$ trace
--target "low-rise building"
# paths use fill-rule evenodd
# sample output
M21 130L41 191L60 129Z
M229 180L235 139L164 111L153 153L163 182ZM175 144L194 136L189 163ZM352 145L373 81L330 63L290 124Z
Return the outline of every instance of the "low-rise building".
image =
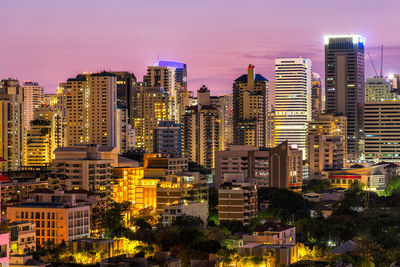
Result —
M339 188L349 188L353 183L357 183L361 184L364 189L367 190L379 192L383 192L385 190L388 180L385 169L383 168L387 165L375 165L373 166L360 168L348 169L344 169L336 171L328 171L327 174L332 186Z
M79 238L81 239L76 239L69 242L68 243L72 253L76 253L82 251L98 251L106 253L103 257L104 258L114 257L115 256L120 255L123 250L123 239L103 239L83 238Z
M275 261L277 264L277 266L287 266L293 263L298 261L299 257L298 247L295 245L275 245L255 243L250 243L238 248L239 255L244 256L262 256L271 251L273 251L276 257Z
M54 150L55 158L52 163L52 169L55 178L50 186L55 190L63 190L82 189L90 191L103 197L105 201L110 200L112 190L111 186L112 166L118 166L118 149L110 147L100 147L97 145L77 145L72 147L61 147Z
M250 219L256 217L258 213L257 206L257 188L254 182L248 181L244 178L244 175L236 174L229 176L225 175L224 183L219 187L218 192L218 217L219 221L230 220L236 220L241 222L245 224L249 223Z
M158 177L165 176L173 174L177 172L188 172L188 159L184 158L164 157L160 154L145 154L143 159L144 163L145 170L144 175L147 177Z
M255 243L267 244L282 245L292 245L296 243L296 227L287 225L280 222L266 222L265 224L256 226L254 231L252 235L244 235L243 240L244 244Z
M157 211L162 213L164 205L169 205L177 203L183 203L186 201L203 202L208 200L208 187L207 182L204 176L197 172L183 172L181 173L176 173L172 175L169 175L163 178L158 182L156 194L157 194Z
M36 228L34 222L24 221L18 221L10 223L9 227L10 235L10 254L26 254L30 252L35 251L36 247Z
M201 202L186 202L175 204L168 205L164 205L162 215L162 221L163 225L170 225L177 217L186 215L188 216L199 217L203 222L204 227L207 225L208 211L208 203L205 201Z
M44 245L48 242L55 244L59 244L63 241L68 241L89 236L90 232L90 213L91 207L89 203L77 201L77 196L73 194L67 195L60 192L52 192L50 189L49 192L42 192L31 195L34 201L23 203L8 208L7 213L7 218L11 223L23 220L34 223L36 230L36 244Z
M51 266L51 263L47 263L40 260L33 259L33 256L31 255L14 255L10 256L10 263L9 267L44 267Z

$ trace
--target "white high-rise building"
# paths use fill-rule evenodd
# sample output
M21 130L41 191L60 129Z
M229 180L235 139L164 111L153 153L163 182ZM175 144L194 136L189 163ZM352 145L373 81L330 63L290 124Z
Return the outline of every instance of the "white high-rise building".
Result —
M23 91L24 113L24 126L26 130L30 130L30 123L34 118L34 111L39 108L41 107L44 102L44 98L43 87L38 84L39 83L29 81L25 81L22 87Z
M275 60L275 143L281 143L288 140L289 145L295 145L303 151L303 158L306 158L307 123L311 118L312 113L311 106L312 68L312 63L310 59L302 58L281 58Z

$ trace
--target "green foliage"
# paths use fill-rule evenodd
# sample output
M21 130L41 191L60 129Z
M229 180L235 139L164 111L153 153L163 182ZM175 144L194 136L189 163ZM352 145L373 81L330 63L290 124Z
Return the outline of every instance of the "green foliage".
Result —
M393 192L398 191L399 191L400 187L400 178L399 176L395 176L391 179L389 180L386 188L384 194L385 196L389 196L392 195Z
M122 237L130 234L130 229L125 227L125 224L123 218L123 213L129 209L130 203L117 203L112 203L110 208L104 211L100 211L99 214L100 222L100 226L104 233L106 238Z
M245 229L242 222L235 220L222 220L224 221L220 221L220 225L223 227L227 228L231 233L244 232L245 230Z
M316 192L318 192L330 189L331 188L331 184L329 180L325 179L313 179L309 181L308 181L307 185L303 187L303 193Z
M184 216L180 216L176 217L172 223L172 225L180 227L199 227L203 226L203 221L198 217L183 215Z
M301 194L289 190L277 188L260 188L258 191L258 196L259 202L266 200L270 201L269 202L269 207L268 211L275 217L280 218L282 221L287 222L308 217L309 217L309 213L307 209L309 205L308 201L303 198Z

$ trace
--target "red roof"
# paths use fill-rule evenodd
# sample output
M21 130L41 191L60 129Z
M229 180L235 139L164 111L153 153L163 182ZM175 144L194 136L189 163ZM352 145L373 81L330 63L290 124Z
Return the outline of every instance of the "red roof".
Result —
M1 174L0 175L0 182L6 182L10 181L9 178Z
M6 162L6 160L1 157L0 158L0 162Z

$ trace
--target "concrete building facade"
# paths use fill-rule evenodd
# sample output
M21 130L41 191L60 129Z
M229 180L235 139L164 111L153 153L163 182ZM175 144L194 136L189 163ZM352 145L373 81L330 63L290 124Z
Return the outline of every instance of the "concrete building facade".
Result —
M358 35L333 35L331 36L325 36L325 77L326 99L326 111L330 113L345 116L347 117L347 155L349 160L356 161L360 158L361 152L360 142L363 137L364 103L365 95L365 73L364 53L365 38Z

